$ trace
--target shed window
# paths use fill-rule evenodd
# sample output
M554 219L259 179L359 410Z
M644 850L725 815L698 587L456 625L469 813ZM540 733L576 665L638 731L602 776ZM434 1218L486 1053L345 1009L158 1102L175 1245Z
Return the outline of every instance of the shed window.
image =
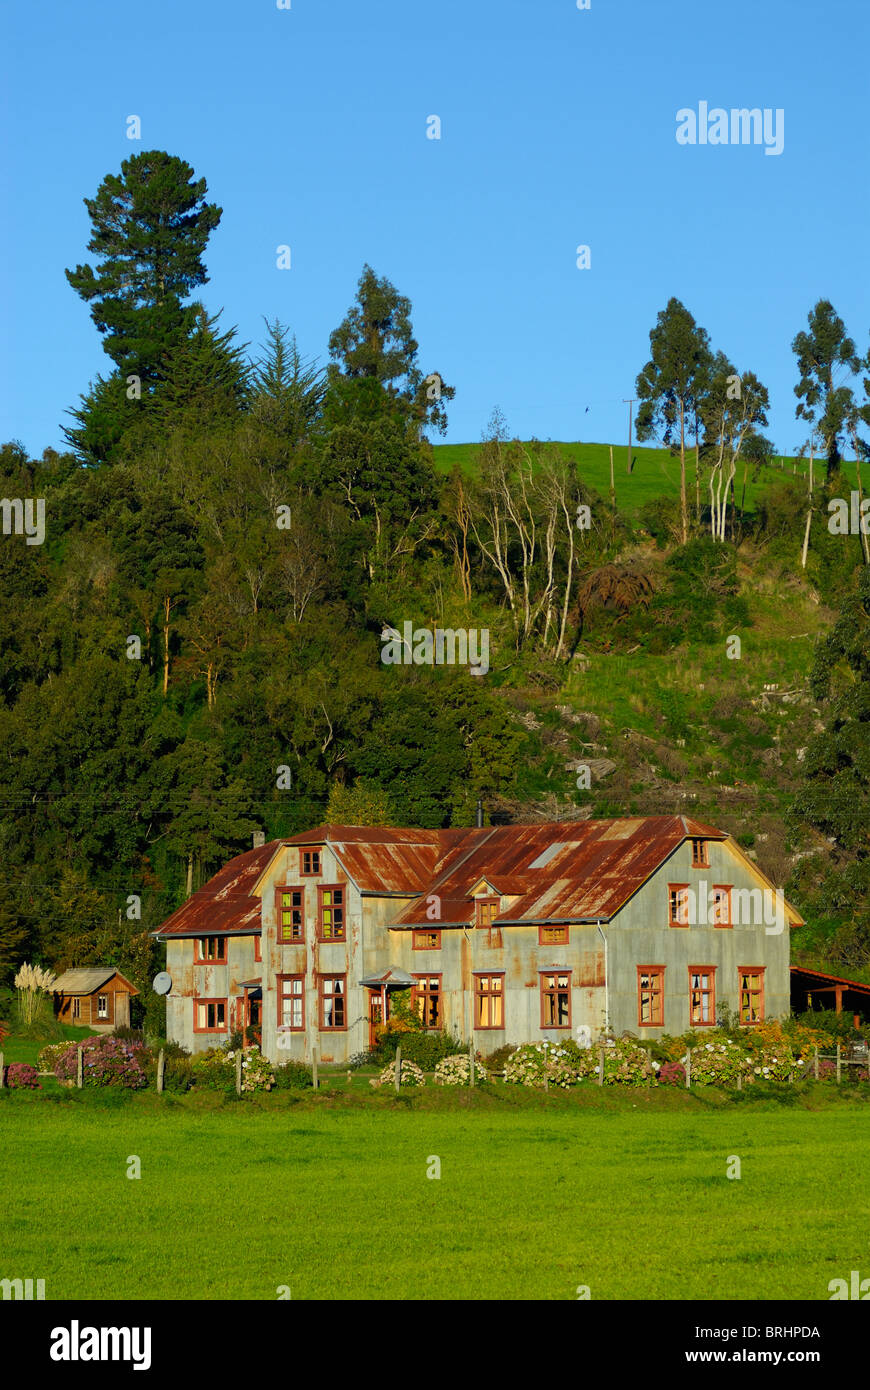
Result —
M80 1018L81 1010L81 1001L79 997L74 997L72 1000L72 1017L76 1019Z
M105 994L99 994L97 1000L97 1015L98 1019L108 1019L108 996Z
M278 995L278 1026L293 1031L300 1031L304 1029L304 977L300 975L278 975L277 979Z
M503 990L504 974L478 974L474 975L475 985L475 1029L502 1029L504 1025L504 1001Z
M277 941L281 944L301 943L304 939L304 889L282 886L276 890Z
M346 1029L346 976L342 974L337 976L321 976L320 981L320 1029L326 1031L337 1031Z
M211 963L226 963L226 937L211 936L203 938L197 938L197 961Z
M669 894L669 927L687 927L689 923L689 887L685 884L669 884L668 890Z
M571 1028L571 971L566 971L541 973L541 1028Z
M309 876L319 874L321 870L321 858L319 849L313 850L304 850L300 852L300 868L303 875Z
M665 966L638 966L638 1026L663 1027L663 1014L664 982Z
M764 1015L764 968L741 967L739 971L739 1015L741 1024L754 1024L763 1021Z
M419 975L414 977L416 982L412 989L412 1004L419 1014L424 1029L439 1030L442 1024L441 1001L441 974L437 975Z
M319 886L318 891L318 936L321 941L341 941L345 940L344 891L342 886Z
M690 1003L690 1023L692 1027L711 1026L715 1023L715 967L689 967Z
M221 1032L226 1030L226 1000L194 1000L194 1032Z

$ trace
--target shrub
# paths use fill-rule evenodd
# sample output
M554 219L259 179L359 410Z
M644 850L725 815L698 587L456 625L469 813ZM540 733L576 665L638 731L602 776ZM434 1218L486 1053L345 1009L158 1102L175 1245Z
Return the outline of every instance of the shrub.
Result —
M425 1079L421 1068L412 1061L405 1061L403 1056L401 1069L400 1086L409 1088L416 1087L421 1087L425 1085ZM379 1076L370 1080L371 1087L390 1086L395 1085L395 1062L390 1062L382 1071Z
M509 1043L497 1049L485 1057L485 1065L490 1074L503 1071L508 1059L515 1052L515 1045Z
M443 1085L459 1085L468 1086L470 1070L468 1052L455 1054L441 1060L436 1066L434 1078L436 1084ZM475 1058L475 1080L483 1082L488 1080L488 1074L484 1066Z
M10 1089L39 1089L40 1085L36 1068L27 1064L19 1063L12 1063L5 1070L5 1084Z
M85 1086L93 1087L112 1086L133 1090L145 1087L147 1080L144 1064L148 1057L141 1045L106 1036L86 1038L82 1043L70 1043L55 1060L54 1073L62 1081L75 1081L77 1074L77 1057L79 1046L83 1051L83 1081Z
M38 1052L37 1063L39 1071L55 1072L55 1065L59 1057L67 1050L70 1044L67 1040L63 1042L48 1044Z
M191 1089L194 1081L194 1074L192 1060L188 1055L171 1055L164 1053L164 1073L163 1080L164 1090L179 1093L184 1093ZM145 1062L145 1069L148 1087L157 1088L158 1053L149 1053Z
M678 1062L668 1062L659 1066L657 1074L657 1081L661 1084L668 1084L678 1086L685 1086L685 1068Z
M303 1063L293 1060L289 1060L279 1065L274 1067L275 1086L279 1089L300 1089L311 1088L313 1084L311 1069Z
M384 1062L394 1058L397 1046L401 1044L403 1061L412 1061L425 1070L431 1070L443 1059L459 1052L462 1047L461 1039L442 1031L435 1032L408 1030L397 1031L393 1029L391 1019L389 1028L379 1036L378 1044L371 1054L371 1061Z
M237 1050L225 1046L221 1048L213 1048L195 1057L192 1062L193 1077L196 1085L228 1090L235 1090L235 1065ZM242 1092L251 1092L271 1089L276 1083L273 1066L259 1051L255 1046L242 1053Z
M3 1041L9 1034L11 1030L10 1025L1 1018L0 1019L0 1045L2 1045Z

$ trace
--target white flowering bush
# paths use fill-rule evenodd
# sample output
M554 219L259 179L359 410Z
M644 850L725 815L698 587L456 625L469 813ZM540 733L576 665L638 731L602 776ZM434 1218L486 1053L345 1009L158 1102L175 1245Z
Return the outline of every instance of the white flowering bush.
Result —
M566 1088L576 1083L585 1074L584 1055L574 1044L554 1044L545 1041L535 1044L524 1044L518 1047L507 1060L504 1071L504 1080L509 1083L539 1088L543 1088L548 1085Z
M421 1068L415 1063L409 1060L403 1060L401 1066L400 1087L421 1087L425 1085L425 1079ZM387 1086L395 1086L395 1060L387 1065L377 1077L370 1080L370 1085L374 1087Z
M747 1080L753 1063L751 1056L738 1042L723 1036L693 1049L691 1057L691 1082L701 1084L735 1084L741 1075Z
M436 1084L465 1086L469 1086L469 1059L467 1053L460 1053L446 1057L439 1062L435 1069L434 1079ZM475 1080L483 1082L488 1079L488 1073L481 1063L475 1060Z
M230 1087L235 1085L236 1050L225 1048L211 1049L193 1059L192 1068L195 1082L201 1085ZM260 1052L258 1047L254 1046L241 1052L242 1064L241 1092L252 1092L271 1089L276 1081L272 1065Z

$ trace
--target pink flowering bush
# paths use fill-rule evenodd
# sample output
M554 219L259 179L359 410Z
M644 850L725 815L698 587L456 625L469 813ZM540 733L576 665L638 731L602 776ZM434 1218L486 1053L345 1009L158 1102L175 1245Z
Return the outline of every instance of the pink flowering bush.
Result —
M11 1089L39 1089L40 1085L36 1068L27 1064L19 1063L12 1063L6 1069L5 1085Z
M54 1072L58 1080L75 1082L77 1075L77 1056L79 1045L83 1050L83 1083L89 1087L116 1086L128 1089L140 1089L146 1085L145 1062L147 1058L147 1051L142 1043L128 1042L111 1036L89 1037L81 1043L70 1044L55 1061Z
M661 1084L669 1084L679 1086L685 1086L686 1075L684 1066L678 1062L667 1062L660 1066L657 1073L657 1081Z

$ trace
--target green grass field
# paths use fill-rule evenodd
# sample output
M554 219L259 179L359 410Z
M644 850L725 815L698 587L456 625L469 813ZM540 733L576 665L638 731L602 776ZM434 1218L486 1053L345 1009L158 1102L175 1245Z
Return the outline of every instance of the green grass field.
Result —
M661 497L679 498L680 459L663 448L651 448L635 445L632 450L633 466L630 475L627 470L628 455L627 442L613 445L615 490L618 507L626 514L634 515L645 502ZM555 441L553 445L567 458L576 459L581 478L605 499L610 495L610 448L609 444ZM771 485L791 477L808 479L809 460L777 456L773 462L761 468L755 479L750 468L746 484L745 507L752 510L758 497ZM479 444L474 443L434 444L434 463L440 473L447 474L456 465L467 475L475 473ZM690 505L694 506L695 470L694 451L687 453L687 482ZM703 460L701 479L702 507L709 504L708 479L711 465ZM738 503L742 497L744 465L739 462L735 483ZM856 476L854 461L847 460L841 465L845 476L854 484ZM816 485L822 485L825 468L823 459L816 467L814 475Z
M35 1094L7 1093L0 1107L2 1277L44 1278L47 1299L274 1299L285 1285L294 1299L577 1299L578 1286L588 1285L593 1299L829 1299L828 1281L870 1266L870 1195L866 1179L870 1105L815 1088L786 1105L770 1099L590 1088L548 1095L495 1086L476 1092L430 1092L411 1098L271 1095L258 1102L227 1102L221 1097L62 1095L56 1103ZM725 1176L731 1155L742 1160L740 1180ZM125 1176L133 1155L141 1159L141 1179ZM426 1178L434 1156L440 1160L441 1179Z

